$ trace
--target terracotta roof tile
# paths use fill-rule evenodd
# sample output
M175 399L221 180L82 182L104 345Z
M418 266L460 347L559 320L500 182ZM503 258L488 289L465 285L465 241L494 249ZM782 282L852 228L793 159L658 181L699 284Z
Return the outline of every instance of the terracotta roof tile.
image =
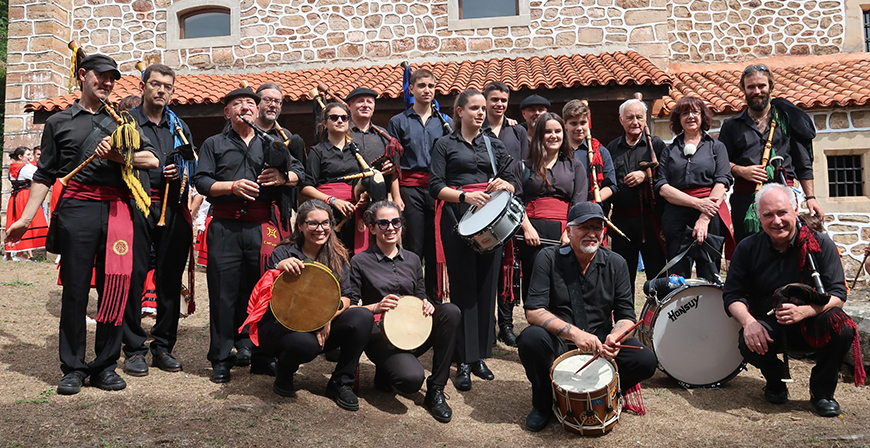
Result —
M606 53L597 55L539 56L454 62L441 62L412 65L413 69L426 68L433 72L439 80L435 92L440 95L454 94L469 88L481 90L489 81L503 81L511 90L572 87L596 85L670 85L672 80L671 76L659 69L647 59L634 51L621 53ZM224 94L236 88L243 79L255 87L267 81L277 83L284 88L285 101L310 101L309 91L319 82L327 83L333 92L344 98L355 86L364 85L378 92L380 97L398 98L402 96L402 68L397 65L367 67L307 70L231 75L178 75L172 104L188 105L199 104L220 104ZM79 94L73 93L25 105L27 111L58 111L69 107ZM110 99L115 102L129 95L138 95L138 76L130 75L119 80Z
M811 64L777 67L772 69L776 82L773 95L783 97L805 109L841 106L865 106L870 104L870 82L867 78L867 74L870 69L870 55L862 58L853 58L843 61L829 61ZM707 102L715 113L737 113L745 108L744 97L738 86L742 70L731 70L686 71L673 74L674 80L669 93L662 101L662 106L657 115L666 116L681 97L689 95L697 96Z

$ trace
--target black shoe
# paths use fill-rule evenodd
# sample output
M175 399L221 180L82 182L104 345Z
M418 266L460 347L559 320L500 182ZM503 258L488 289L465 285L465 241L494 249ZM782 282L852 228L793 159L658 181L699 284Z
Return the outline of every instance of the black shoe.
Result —
M835 417L841 415L841 410L837 401L832 398L831 399L819 398L820 399L811 398L811 403L814 410L819 416L826 417Z
M73 395L79 393L82 387L84 376L79 372L72 372L65 375L60 381L57 388L57 393L61 395Z
M436 420L443 423L449 423L452 417L452 410L446 402L447 398L444 392L444 386L435 385L431 384L427 384L427 392L423 401L423 405Z
M532 432L538 432L545 428L548 424L552 415L552 412L543 412L537 409L538 408L533 408L531 412L527 415L526 419L525 424L526 429Z
M247 347L241 347L237 349L235 366L247 366L251 364L251 360L252 354L251 349Z
M152 366L156 367L164 371L171 372L178 372L183 370L182 364L175 359L170 353L164 352L156 355L152 354Z
M103 371L98 376L91 376L90 383L91 386L110 391L117 391L126 388L126 382L113 370Z
M479 360L479 361L469 364L471 372L476 376L482 379L489 381L494 379L494 376L491 370L488 368L483 360Z
M513 325L505 325L500 328L498 335L498 340L509 346L514 347L516 346L516 336L513 331Z
M276 378L273 384L273 392L280 396L285 397L295 397L296 395L294 382L292 374L285 378Z
M767 402L778 405L788 403L788 390L784 383L779 382L779 385L773 382L769 382L764 388L764 397Z
M374 380L374 385L373 383L375 389L386 393L389 393L393 391L393 388L391 384L390 379L387 375L383 374L380 369L376 369Z
M260 375L267 375L272 377L276 377L276 362L274 359L266 358L264 359L257 359L251 362L250 370L251 374Z
M210 379L213 382L219 384L226 383L230 382L231 378L230 368L226 366L221 364L213 365L213 372Z
M359 408L359 404L357 396L354 393L351 386L345 385L339 385L331 382L327 384L326 395L327 397L335 401L340 408L350 411L357 411Z
M465 363L459 363L457 367L457 371L456 376L454 380L454 385L457 390L462 391L467 391L471 390L471 385L470 368L469 364Z
M124 372L128 375L136 377L142 377L148 375L148 366L144 355L140 354L136 354L127 358L125 364L124 368Z
M336 348L328 351L324 353L324 356L327 361L334 362L338 362L340 355L340 348Z

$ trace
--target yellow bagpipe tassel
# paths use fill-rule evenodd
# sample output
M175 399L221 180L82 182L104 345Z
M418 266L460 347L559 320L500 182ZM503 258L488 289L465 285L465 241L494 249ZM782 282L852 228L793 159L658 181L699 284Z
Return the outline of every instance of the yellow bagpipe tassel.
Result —
M122 169L122 176L132 195L137 207L141 210L146 217L149 217L151 200L150 195L144 189L134 170L133 163L133 157L135 152L141 148L141 139L135 125L135 120L128 112L124 111L119 114L122 123L118 125L111 135L112 146L118 150L125 158L125 163Z

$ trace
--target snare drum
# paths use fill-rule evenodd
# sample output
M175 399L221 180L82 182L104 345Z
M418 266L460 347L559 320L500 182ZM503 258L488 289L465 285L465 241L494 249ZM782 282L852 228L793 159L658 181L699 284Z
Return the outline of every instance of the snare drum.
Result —
M287 329L299 332L308 332L320 329L333 319L341 300L340 285L330 269L321 263L313 262L305 262L301 274L297 276L283 271L275 280L272 289L272 297L269 306L277 321Z
M642 311L643 321L639 329L638 338L655 353L661 370L676 380L684 387L717 387L735 377L746 365L738 348L738 336L741 326L725 313L722 291L719 286L700 279L687 279L686 284L672 291L661 301L650 297Z
M433 327L433 320L431 315L426 315L423 311L423 300L413 296L404 296L399 299L396 307L385 312L382 319L379 323L385 338L395 347L401 350L411 351L416 349L428 340Z
M488 253L505 244L521 227L525 211L523 206L509 191L499 190L492 193L488 202L480 207L473 206L468 209L457 225L457 232L472 248L481 253Z
M584 354L575 349L564 354L555 360L550 370L554 399L554 413L565 430L583 435L603 435L610 431L617 423L622 409L622 398L619 392L619 376L616 364L600 357L575 375L577 370L592 358L592 354Z

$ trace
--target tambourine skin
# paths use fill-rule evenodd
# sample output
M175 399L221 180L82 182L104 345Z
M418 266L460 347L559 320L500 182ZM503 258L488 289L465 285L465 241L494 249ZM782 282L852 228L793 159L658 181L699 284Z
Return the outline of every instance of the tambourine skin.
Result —
M384 317L380 324L385 338L395 347L401 350L412 351L421 346L430 336L433 326L433 320L431 315L425 315L423 311L423 300L414 296L404 296L399 299L396 307L384 313Z
M305 262L303 272L298 276L283 272L276 279L272 288L272 298L270 302L270 309L279 323L290 330L300 332L308 332L317 330L329 323L334 316L339 306L341 298L340 285L331 270L323 264L315 262Z

